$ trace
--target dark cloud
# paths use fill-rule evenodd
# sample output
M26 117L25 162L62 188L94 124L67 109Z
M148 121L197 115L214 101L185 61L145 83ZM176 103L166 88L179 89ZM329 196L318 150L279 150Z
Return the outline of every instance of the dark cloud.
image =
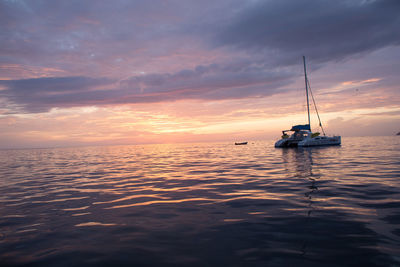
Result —
M176 12L182 11L175 2L154 4L149 1L89 1L84 3L80 1L20 1L0 1L0 58L5 62L24 64L28 62L33 65L58 67L67 70L73 71L77 66L86 65L87 71L94 66L89 63L100 64L108 63L113 64L112 60L129 56L136 51L141 51L141 55L136 52L136 56L145 56L150 57L161 50L159 45L155 46L155 43L168 45L175 42L173 37L168 42L168 36L172 36L181 19Z
M174 73L139 75L120 81L102 78L74 77L61 77L15 80L1 80L0 85L6 88L0 91L0 97L5 98L13 104L21 106L28 112L43 112L55 107L65 107L97 105L148 103L186 99L211 99L211 100L261 96L274 94L278 88L289 83L291 74L282 72L265 71L264 69L251 66L233 69L217 65L199 66L192 70L184 70Z
M247 86L258 84L266 83L277 78L288 78L286 73L276 73L270 70L266 70L263 66L256 66L248 65L244 66L239 63L240 67L233 63L228 66L223 66L216 64L205 66L201 65L192 70L182 70L176 73L170 74L152 74L133 77L122 82L123 85L129 88L136 88L141 92L148 93L178 90L187 90L192 89L200 91L202 93L209 91L220 89ZM270 90L267 87L265 91Z
M85 65L84 60L104 64L105 59L109 65L118 57L123 58L127 56L146 57L147 61L158 56L170 54L173 49L190 48L192 40L205 49L220 47L234 47L242 51L250 52L251 60L273 60L273 64L290 65L303 54L318 62L342 59L353 55L371 51L387 46L400 44L400 35L396 34L400 26L400 2L396 0L300 0L258 1L159 1L89 1L84 3L75 0L67 1L21 1L0 1L0 57L9 62L18 63L34 60L39 63L61 67L72 69L76 59Z
M112 82L112 80L104 78L99 78L97 79L80 76L82 77L49 77L32 79L12 80L6 80L0 81L0 84L7 86L9 89L14 91L16 95L36 94L38 95L50 93L52 94L63 93L74 91L79 91L83 89L87 89L91 88L95 86L102 85Z
M398 31L400 27L400 0L378 0L374 1L340 0L335 1L327 0L281 0L279 1L261 1L239 13L216 37L217 41L220 45L232 46L240 49L258 53L265 51L274 51L281 54L281 60L297 58L302 55L307 55L316 62L323 62L342 59L347 57L381 48L387 46L400 44L400 35Z
M79 106L83 103L88 104L94 104L99 101L112 97L113 93L112 91L101 89L101 87L112 84L112 80L103 78L97 79L85 77L53 77L49 78L24 79L20 80L0 80L0 84L7 89L0 90L0 97L5 98L14 105L22 106L28 112L44 112L54 107L62 107Z
M301 66L301 56L305 55L313 61L312 66L350 57L400 43L400 35L396 33L400 27L400 2L396 0L336 0L302 0L254 1L229 0L213 1L128 1L124 0L108 1L21 1L0 1L0 61L4 69L11 70L6 64L15 66L16 73L21 65L32 66L42 71L29 77L47 76L61 74L66 77L1 80L0 96L13 105L21 106L26 112L43 112L55 107L63 107L128 103L149 103L182 99L223 99L273 95L284 85L288 84L298 73L292 65ZM8 76L3 73L1 77L27 77L22 75ZM58 72L47 71L52 68ZM133 75L142 72L146 74Z
M9 61L18 62L35 61L52 65L56 62L65 67L67 62L71 60L112 60L118 57L122 58L132 55L132 51L141 51L133 55L137 57L146 55L147 59L168 53L173 48L185 46L186 25L191 25L192 30L197 27L202 28L201 24L206 23L207 19L216 18L211 10L220 14L229 13L225 11L228 5L221 1L217 4L212 1L128 1L124 0L106 1L90 1L84 2L75 0L65 1L42 0L38 1L21 1L0 1L0 56Z

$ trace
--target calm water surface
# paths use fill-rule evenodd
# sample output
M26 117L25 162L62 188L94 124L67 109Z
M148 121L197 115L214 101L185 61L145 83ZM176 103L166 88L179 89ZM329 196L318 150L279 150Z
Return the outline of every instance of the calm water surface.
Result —
M0 265L5 266L400 266L400 137L360 138L343 138L343 146L336 147L301 149L275 149L272 142L251 142L246 146L235 146L229 143L126 146L22 150L0 150Z

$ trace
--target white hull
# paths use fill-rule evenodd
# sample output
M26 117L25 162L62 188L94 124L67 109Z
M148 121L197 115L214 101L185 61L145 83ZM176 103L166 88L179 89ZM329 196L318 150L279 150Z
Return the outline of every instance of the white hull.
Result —
M283 138L279 140L275 143L275 147L279 148L286 147L304 147L319 146L323 146L340 145L341 143L341 137L339 136L320 136L312 137L311 138L312 134L311 132L307 132L307 133L302 135L299 137L295 138L293 134L290 138Z
M307 138L298 143L298 146L301 147L320 146L339 145L341 144L341 137L339 136L327 137L329 136L317 136L319 137L311 138Z

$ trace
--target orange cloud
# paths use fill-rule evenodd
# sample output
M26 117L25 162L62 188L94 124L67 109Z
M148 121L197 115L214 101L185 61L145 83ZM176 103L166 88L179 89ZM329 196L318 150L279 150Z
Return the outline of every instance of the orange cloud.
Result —
M353 86L367 84L374 83L378 82L382 80L381 78L373 78L369 79L356 81L346 81L341 83L342 86L349 86L349 85Z

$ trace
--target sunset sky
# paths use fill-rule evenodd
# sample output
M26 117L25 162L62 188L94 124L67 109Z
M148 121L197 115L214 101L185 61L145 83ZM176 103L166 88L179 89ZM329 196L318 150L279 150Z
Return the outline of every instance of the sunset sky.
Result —
M292 125L306 123L306 113L302 56L306 56L310 82L327 133L348 136L393 135L400 131L400 0L260 0L144 1L53 1L0 0L0 148L46 147L63 146L218 141L241 141L279 139L282 130L289 129ZM315 115L311 125L318 131Z

